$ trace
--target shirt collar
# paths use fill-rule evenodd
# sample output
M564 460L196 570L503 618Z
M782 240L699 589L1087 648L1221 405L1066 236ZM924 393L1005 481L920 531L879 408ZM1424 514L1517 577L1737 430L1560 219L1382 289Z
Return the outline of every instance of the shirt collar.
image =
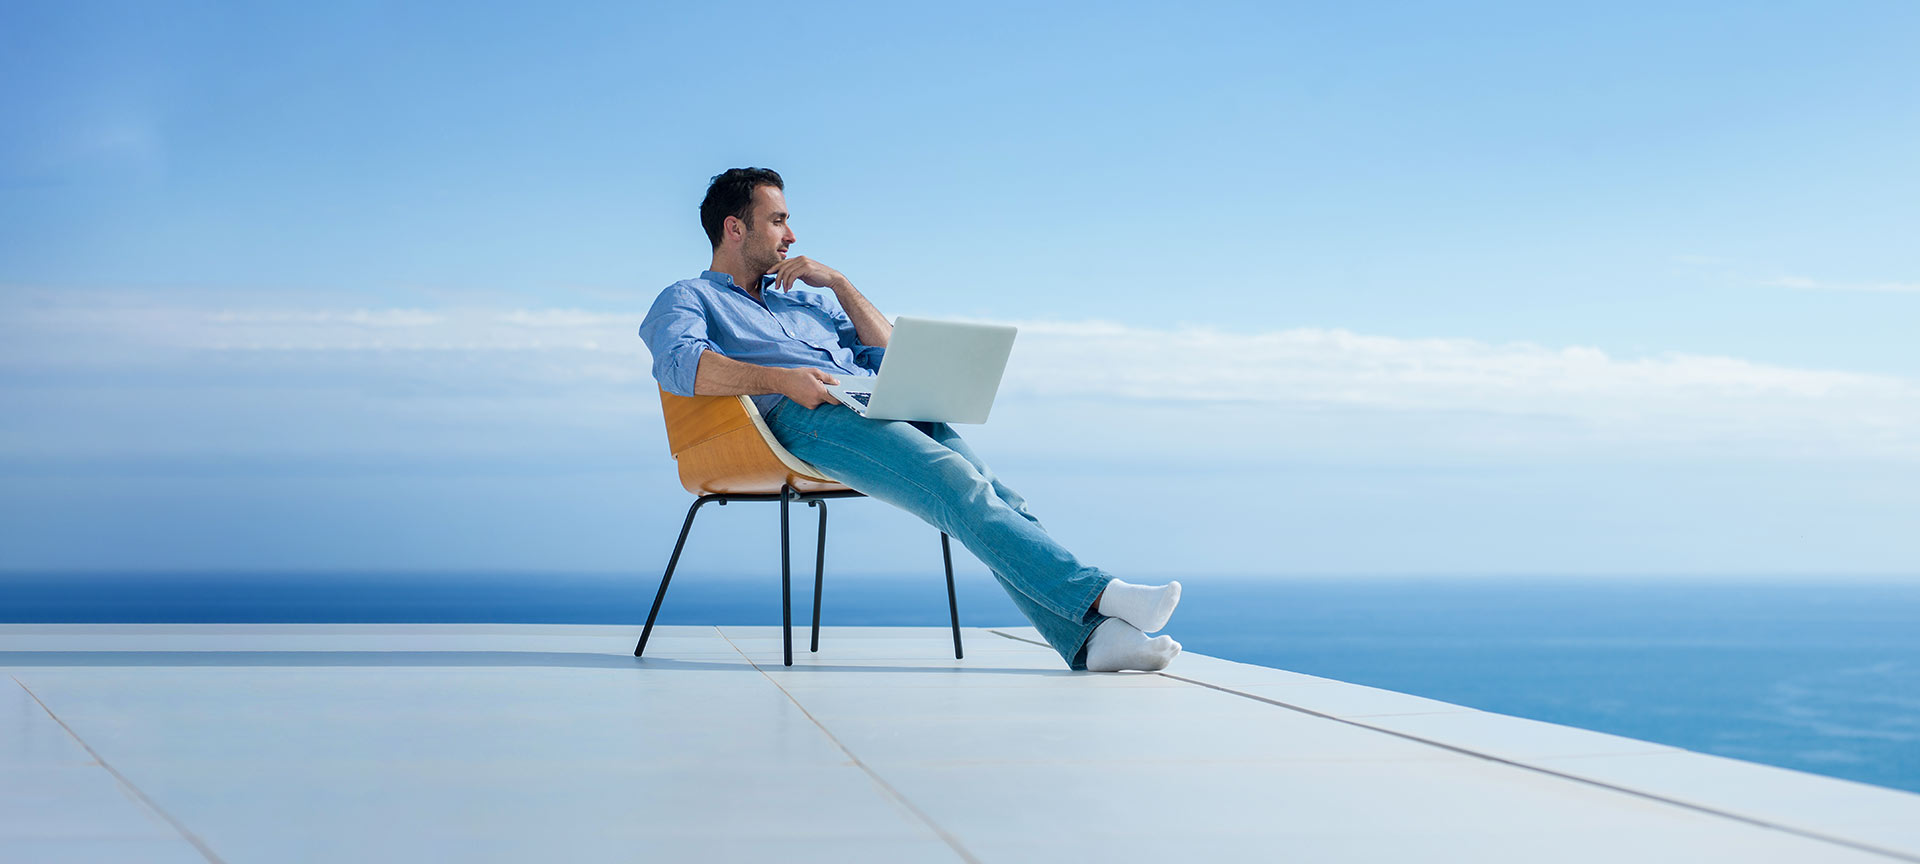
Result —
M723 288L738 288L731 274L723 272L707 270L701 272L701 278L719 285ZM775 277L770 274L761 275L760 287L764 290L773 283Z

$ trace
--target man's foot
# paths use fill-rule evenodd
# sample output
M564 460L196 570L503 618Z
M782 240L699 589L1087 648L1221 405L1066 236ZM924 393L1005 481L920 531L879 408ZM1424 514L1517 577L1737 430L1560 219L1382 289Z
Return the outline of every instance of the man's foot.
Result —
M1165 627L1181 596L1181 585L1177 580L1162 586L1140 586L1113 579L1108 584L1098 603L1097 613L1122 619L1143 633L1152 633Z
M1087 640L1087 669L1094 672L1143 671L1158 671L1165 668L1180 651L1182 647L1169 636L1149 637L1120 618L1111 618L1101 624Z

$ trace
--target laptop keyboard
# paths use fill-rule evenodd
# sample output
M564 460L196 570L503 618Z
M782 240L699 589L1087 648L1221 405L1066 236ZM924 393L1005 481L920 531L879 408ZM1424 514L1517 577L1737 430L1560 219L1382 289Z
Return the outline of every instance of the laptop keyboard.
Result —
M870 405L871 393L855 392L848 391L847 395L858 401L863 405Z

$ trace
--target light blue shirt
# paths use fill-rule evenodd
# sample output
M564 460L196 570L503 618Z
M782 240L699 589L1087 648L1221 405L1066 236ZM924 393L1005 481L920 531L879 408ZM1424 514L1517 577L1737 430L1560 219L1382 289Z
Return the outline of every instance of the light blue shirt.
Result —
M789 368L820 368L841 379L876 375L886 349L859 343L854 325L833 294L796 289L784 292L769 289L774 277L762 276L761 295L765 303L757 302L726 273L704 270L699 277L674 283L659 295L638 330L652 354L652 373L666 392L692 397L701 353L710 350L737 361L763 366ZM776 393L751 397L763 416L784 397Z

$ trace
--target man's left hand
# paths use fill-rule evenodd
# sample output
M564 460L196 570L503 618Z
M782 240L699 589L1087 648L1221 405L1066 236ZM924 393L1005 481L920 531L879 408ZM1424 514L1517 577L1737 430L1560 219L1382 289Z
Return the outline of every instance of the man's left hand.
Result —
M773 286L778 290L787 291L797 282L816 287L827 287L837 290L846 283L845 277L838 271L805 256L799 256L785 260L768 271L777 278Z

